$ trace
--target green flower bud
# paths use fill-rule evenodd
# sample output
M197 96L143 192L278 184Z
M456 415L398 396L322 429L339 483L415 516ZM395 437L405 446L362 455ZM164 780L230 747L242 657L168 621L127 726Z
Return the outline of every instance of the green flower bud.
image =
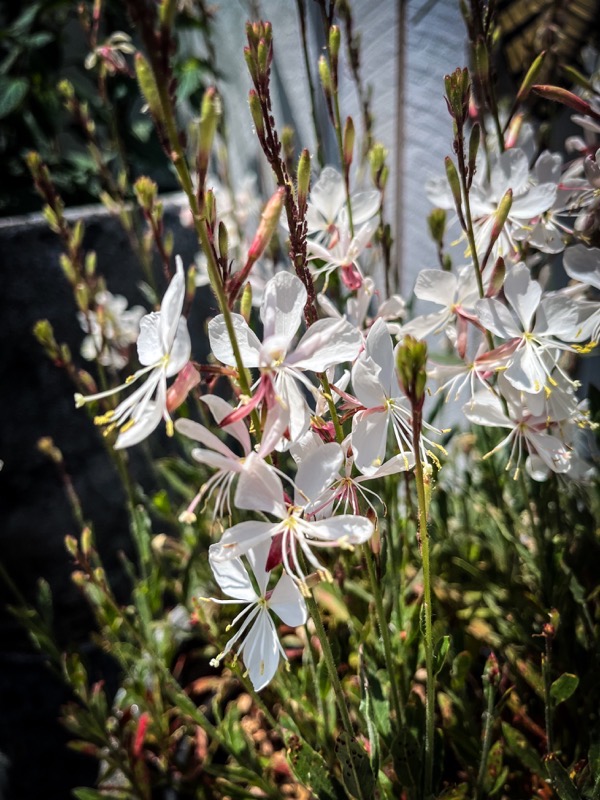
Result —
M407 335L398 346L396 352L396 368L400 385L411 403L413 410L421 410L425 397L425 389L427 378L426 368L427 358L427 343Z
M348 116L345 123L343 134L343 153L344 163L347 168L351 165L353 158L353 153L355 141L355 130L352 118Z
M141 92L153 116L158 120L164 122L158 87L151 67L149 63L139 51L135 58L135 67L136 75Z
M250 90L249 95L249 102L250 110L256 132L260 140L264 138L264 122L260 100L255 90Z
M303 149L298 162L297 175L297 194L298 206L301 214L303 214L306 207L308 193L309 193L311 170L311 162L309 152L307 148Z
M240 306L240 312L248 325L249 323L251 314L252 306L252 288L250 283L248 282L244 287L241 299Z
M456 208L460 212L462 202L461 195L460 180L455 165L451 158L448 155L445 159L446 176L452 193Z
M218 239L219 255L222 260L226 262L228 255L228 232L226 227L222 220L221 222L220 220L218 228Z
M543 66L546 56L546 51L542 51L536 58L531 65L521 84L516 97L516 102L519 103L523 102L529 94Z
M446 221L446 213L444 209L438 208L434 208L428 216L428 222L429 228L432 238L437 245L441 247L445 231Z

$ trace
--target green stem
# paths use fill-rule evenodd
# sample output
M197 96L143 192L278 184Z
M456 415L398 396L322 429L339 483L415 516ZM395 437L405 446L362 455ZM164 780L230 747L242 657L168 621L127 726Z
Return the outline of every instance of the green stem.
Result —
M349 166L346 166L344 157L341 118L337 85L333 94L335 122L334 126L339 153L341 167L344 174L344 181L346 192L346 203L348 214L348 224L351 237L354 237L354 230L351 199L349 184Z
M323 373L319 376L323 387L323 395L325 398L331 415L336 435L337 442L341 444L344 438L344 433L331 392L330 384L326 373Z
M494 720L494 706L495 694L493 685L489 682L486 688L487 707L483 713L484 731L480 761L480 765L478 773L475 800L480 800L483 796L483 789L486 773L487 763L491 746L493 722Z
M380 581L377 576L375 563L369 541L363 545L363 551L367 565L372 592L375 603L376 613L383 644L386 666L390 681L392 705L396 718L396 724L404 726L406 722L405 710L400 698L396 670L397 660L393 655L389 629L383 604Z
M312 78L307 43L305 13L305 5L304 0L297 0L298 15L300 22L300 29L304 63L308 83L311 106L312 118L317 148L317 157L320 167L323 168L324 164L322 141L322 137L319 129L316 104L314 83Z
M306 599L307 608L315 626L315 632L320 642L323 656L337 703L343 729L351 743L355 738L343 690L338 675L330 644L322 622L319 606L311 593ZM353 771L356 786L360 787L360 779L353 758L351 754L351 766ZM359 800L365 800L364 796L360 790Z
M424 799L428 800L432 793L434 735L435 685L433 669L432 597L431 587L430 546L427 525L427 505L423 466L419 456L420 434L421 423L420 416L414 414L413 425L413 447L416 458L415 465L415 475L418 500L420 541L423 567L423 576L425 624L426 688L426 718L424 784Z
M547 753L549 755L554 752L554 737L552 713L552 700L550 692L551 686L551 644L550 635L545 635L545 652L542 656L542 673L544 689L545 731L546 729Z

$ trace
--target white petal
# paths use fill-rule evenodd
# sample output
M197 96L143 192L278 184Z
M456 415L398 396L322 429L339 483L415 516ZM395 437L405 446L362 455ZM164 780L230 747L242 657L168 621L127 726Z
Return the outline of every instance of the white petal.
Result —
M513 148L506 151L499 156L492 165L490 183L496 200L500 200L509 188L513 190L514 195L520 194L525 187L529 177L528 159L524 152L518 148Z
M228 560L244 555L252 548L256 548L262 541L269 541L277 530L278 523L265 522L252 520L239 523L227 529L221 538L220 542L209 547L209 556L219 561Z
M527 341L524 346L515 352L508 367L504 373L506 380L517 389L530 393L535 394L542 392L547 381L547 372L543 364L541 356L536 345Z
M307 612L305 602L295 582L287 574L283 574L272 593L268 604L270 609L276 613L285 624L292 627L296 627L305 623L307 618Z
M221 421L233 411L233 407L222 398L215 395L204 395L201 399L209 408L217 424L220 425ZM243 420L239 420L224 427L223 430L227 433L232 436L241 444L245 454L249 453L251 449L250 437L246 425Z
M420 272L417 278L414 289L415 295L421 299L440 305L449 306L454 303L458 285L458 279L454 274L440 269L425 269Z
M530 331L533 317L538 307L542 294L542 289L539 283L531 279L529 268L524 263L519 263L509 270L504 283L504 293L508 302L516 312L523 326L523 331Z
M299 465L295 481L297 488L295 495L295 503L300 506L304 506L307 502L317 500L325 489L329 486L339 472L343 461L343 452L339 444L333 442L324 444L316 450L303 458Z
M355 463L358 469L364 474L372 474L381 466L385 458L389 415L387 411L375 412L371 413L367 412L359 412L354 416L352 438L352 445L355 456Z
M267 282L265 288L260 313L264 328L263 339L273 336L283 337L288 346L302 322L304 308L307 299L307 295L305 287L297 276L286 272L280 272Z
M286 373L282 372L276 377L275 386L276 393L287 418L289 431L290 441L293 442L297 441L308 429L310 425L310 412L305 399L298 387L295 379Z
M355 359L362 345L362 337L359 330L344 319L335 320L327 317L313 323L303 336L294 352L288 356L285 362L299 369L317 372L322 372L335 365Z
M491 391L483 390L475 393L472 400L467 403L463 408L463 412L467 419L472 422L483 426L504 427L513 428L513 423L506 415L500 398Z
M394 359L392 339L389 333L387 325L383 319L377 319L370 329L365 344L365 349L366 353L380 368L379 379L387 395L391 397L394 380Z
M179 372L188 363L191 353L191 343L186 318L180 317L175 335L170 352L169 359L166 368L166 377L171 377Z
M322 171L320 177L311 190L309 204L315 207L325 219L327 223L334 223L338 214L345 201L345 190L342 176L333 167L325 167Z
M515 218L521 220L531 220L549 209L553 204L556 198L557 188L555 184L547 183L531 186L524 194L513 198L509 214L511 218Z
M256 620L247 635L240 649L240 653L255 691L259 691L266 687L274 676L278 666L280 657L279 642L276 630L268 611L261 609Z
M480 321L485 328L493 333L503 339L522 338L522 331L516 323L507 307L495 299L482 299L476 303L476 313Z
M238 457L234 454L232 450L213 433L204 426L192 420L180 418L175 423L175 427L178 432L187 437L202 444L207 447L221 454L231 460L237 461Z
M550 335L570 342L577 332L579 316L577 306L561 295L545 296L538 309L534 329L534 334L542 333L546 335Z
M384 405L387 398L386 392L379 377L381 372L381 367L378 365L369 357L361 356L355 363L352 369L352 385L355 396L365 408L377 408Z
M249 327L243 317L238 314L232 314L231 316L236 338L244 366L251 368L258 367L261 344L259 340ZM237 366L223 315L219 315L209 322L208 330L211 349L216 358L223 363L232 366Z
M259 599L254 589L252 582L244 565L240 558L234 558L227 560L220 560L215 557L214 552L209 552L209 563L214 575L216 581L224 594L241 602L245 602L250 603L255 602Z
M149 366L158 363L165 354L162 345L160 337L160 312L151 312L143 317L140 322L140 333L137 342L138 359L143 366Z
M236 506L242 509L262 511L281 517L286 515L283 487L279 476L257 454L251 453L246 460L245 466L239 478L234 500Z
M160 320L161 342L164 349L164 354L170 352L177 332L185 297L185 275L181 258L177 255L176 260L176 272L171 281L166 291L161 304L160 315Z
M373 523L366 517L348 514L334 517L310 523L311 534L314 538L333 543L347 543L353 545L364 543L372 536L374 529Z
M351 198L353 221L354 226L358 226L365 222L378 213L381 203L381 196L379 192L374 190L369 192L362 192L354 194Z
M594 287L600 289L600 248L588 248L583 245L577 245L566 250L563 263L566 273L573 279Z

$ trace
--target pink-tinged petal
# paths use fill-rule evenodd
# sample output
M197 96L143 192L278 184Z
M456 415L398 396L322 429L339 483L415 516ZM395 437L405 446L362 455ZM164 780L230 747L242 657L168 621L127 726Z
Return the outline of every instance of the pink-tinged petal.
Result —
M476 314L483 327L502 339L506 339L521 338L523 331L517 324L507 307L497 300L485 298L479 301L476 305Z
M504 293L508 302L515 311L521 321L524 331L530 331L533 318L540 302L542 294L542 289L539 283L531 279L529 268L524 263L519 263L510 269L505 279L504 286Z
M378 213L381 203L382 198L379 192L374 190L369 192L361 192L353 195L351 199L352 207L353 224L357 227L365 222Z
M303 319L303 310L306 303L307 295L305 287L297 276L290 273L279 272L266 284L261 306L260 314L264 329L263 339L273 336L281 337L288 347Z
M317 521L310 522L310 530L313 538L336 545L355 545L364 543L372 536L374 529L373 523L366 517L348 514Z
M295 480L296 488L294 504L304 506L307 502L317 500L338 474L343 462L343 452L340 445L332 442L322 445L308 455L303 458L299 465Z
M284 517L286 513L283 487L280 479L271 467L255 453L251 453L246 459L245 466L239 478L234 500L235 505L239 508L248 510L263 511L279 517Z
M207 447L221 454L226 458L237 461L239 459L228 446L224 443L214 434L204 426L194 421L187 419L178 419L175 423L175 427L178 432L187 437L202 444Z
M204 395L201 399L209 408L215 421L218 425L235 409L222 398L215 395ZM241 420L222 427L224 431L235 438L241 445L246 455L251 451L251 443L249 433L245 423Z
M160 337L160 312L151 312L140 319L140 331L137 344L138 359L143 366L148 366L156 364L160 361L165 354L162 345Z
M463 413L468 420L476 424L484 426L501 427L513 428L514 424L506 415L500 398L491 391L483 390L476 392L471 401L463 406Z
M372 220L363 224L361 228L357 230L349 245L347 252L347 260L356 261L365 248L367 247L378 225L377 220ZM343 208L340 216L342 223L346 218L347 210Z
M255 691L260 691L268 685L276 673L280 658L280 647L276 629L268 611L261 609L253 625L240 648L240 653Z
M255 602L259 599L255 591L251 580L245 566L239 557L228 560L219 560L214 557L214 553L209 553L209 563L217 583L224 594L231 598L242 602L251 603Z
M352 385L355 396L365 408L378 408L384 405L388 396L380 379L381 368L369 357L362 356L357 359L352 369Z
M170 352L177 333L185 296L185 275L181 258L177 255L176 260L176 272L171 280L163 298L160 311L160 333L161 343L165 353Z
M520 196L514 197L510 210L510 217L519 220L528 221L533 219L548 210L553 204L556 198L557 188L555 184L547 183L531 186L525 193Z
M388 397L395 393L393 389L395 381L394 370L394 362L393 343L386 322L380 318L372 325L367 336L365 344L365 349L366 355L372 359L380 368L379 378L384 390Z
M287 410L282 408L280 404L275 401L268 410L264 425L263 433L257 454L262 458L264 458L280 445L288 426L288 417Z
M547 373L542 360L542 355L534 344L526 342L524 346L515 352L504 374L505 379L516 389L533 394L542 392L547 381Z
M221 538L220 542L209 547L209 556L218 561L229 560L246 554L251 548L256 547L263 541L269 541L277 531L280 523L275 523L259 521L246 521L237 524L227 529Z
M211 450L205 450L201 448L194 448L191 454L195 461L223 472L238 473L242 472L243 467L237 458L228 457Z
M348 361L353 361L357 356L362 345L362 337L360 331L344 319L335 320L330 318L325 318L317 321L311 325L298 344L294 352L287 357L286 364L302 370L311 370L315 372L322 372L335 365Z
M565 444L558 438L552 435L542 432L527 430L525 435L528 442L534 451L551 470L557 473L564 473L568 471L571 463L571 455Z
M425 269L420 272L415 283L414 292L416 296L422 300L428 301L439 305L448 306L453 305L458 287L458 279L453 273L438 269Z
M247 368L258 367L261 344L259 340L249 327L243 317L238 314L232 314L231 317L242 360ZM208 330L211 349L216 358L223 363L230 366L237 366L223 315L219 315L209 322Z
M363 474L370 475L375 472L384 463L386 450L389 415L388 411L363 411L356 414L353 421L352 446L355 457L355 463L357 467Z
M287 574L283 574L272 593L269 599L268 605L270 609L276 613L285 624L291 627L297 627L304 624L307 619L307 612L305 602L295 582Z

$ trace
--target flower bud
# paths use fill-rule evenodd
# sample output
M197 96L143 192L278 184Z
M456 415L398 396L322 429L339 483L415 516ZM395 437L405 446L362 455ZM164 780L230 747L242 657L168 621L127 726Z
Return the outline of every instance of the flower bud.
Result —
M216 199L213 190L209 189L205 195L205 205L204 210L207 223L211 231L213 231L216 223Z
M51 437L41 437L37 442L37 447L38 451L47 457L55 464L59 465L63 463L63 456L61 451L55 444Z
M282 128L281 135L281 142L285 159L289 164L294 156L294 131L293 127L287 125Z
M135 57L135 70L140 90L147 104L152 115L159 121L163 122L163 116L158 87L151 67L149 63L139 51Z
M77 558L78 554L78 545L77 541L75 537L71 535L66 535L64 541L65 547L69 553L73 558Z
M432 238L437 245L441 247L445 231L446 221L446 213L444 209L438 208L434 208L429 215L427 220Z
M427 343L407 335L398 346L396 352L396 368L400 385L411 403L413 410L422 408L425 397L425 389L427 378L426 368L427 358Z
M74 295L76 303L81 312L85 312L89 309L89 294L88 287L83 283L78 283L75 287L74 291Z
M520 132L524 118L524 114L518 114L513 117L510 123L508 130L505 136L505 149L511 149L516 145Z
M389 172L386 165L387 149L381 144L376 142L369 151L369 158L371 170L371 176L374 184L379 191L384 191Z
M143 211L150 215L153 208L158 192L157 184L150 178L146 176L142 176L136 180L133 188L138 202Z
M84 265L84 272L87 277L92 277L95 275L97 258L96 257L96 251L88 251L85 256Z
M343 154L344 164L347 168L352 164L355 139L355 130L352 118L348 116L345 123L343 134Z
M454 163L450 157L446 155L445 160L446 175L453 196L454 202L458 212L460 213L461 207L461 195L460 180Z
M329 32L328 48L330 57L332 82L334 89L337 89L338 81L338 64L341 39L341 35L339 27L336 25L332 25Z
M199 124L199 141L197 159L197 167L199 184L203 188L214 138L219 118L221 115L221 104L219 95L214 87L208 87L205 92L202 100L201 113Z
M503 285L506 272L504 258L500 257L496 260L485 296L487 298L492 298L497 296Z
M486 43L481 37L474 43L474 59L475 71L482 84L487 84L489 79L489 55Z
M260 101L259 97L253 88L249 93L249 102L250 110L257 135L260 139L264 138L264 123Z
M309 152L307 148L303 149L298 162L297 175L297 198L299 211L301 216L303 215L305 210L310 186L311 164Z
M251 314L252 306L252 285L248 282L244 287L242 294L240 305L240 312L242 316L245 320L248 325L249 323Z
M522 103L528 96L541 70L545 60L547 51L542 51L534 60L523 80L516 96L516 103Z
M469 179L471 182L475 172L477 155L480 143L480 127L479 123L475 123L471 131L469 139L468 164Z
M84 555L88 556L92 550L93 538L92 532L90 526L86 526L82 529L81 536L81 550Z
M504 195L500 202L494 215L489 248L493 246L500 235L503 229L511 209L513 197L512 189L509 188Z
M499 685L501 676L497 659L494 653L492 651L486 661L483 674L483 681L494 687Z
M332 78L329 65L325 56L321 55L318 65L319 74L321 82L326 98L330 100L333 94L333 89Z
M560 87L549 85L532 85L532 90L544 98L552 101L561 103L573 109L579 113L593 118L600 121L600 114L593 109L590 104L573 93Z
M286 191L284 187L279 187L267 203L262 213L258 229L248 252L248 259L247 264L256 262L264 252L270 241L272 236L278 225L285 199Z
M184 403L190 391L201 382L200 374L197 369L193 366L192 362L188 362L178 374L176 379L167 392L167 409L170 414Z
M226 227L223 221L220 221L218 228L218 238L219 256L223 261L227 261L228 253L228 232Z

